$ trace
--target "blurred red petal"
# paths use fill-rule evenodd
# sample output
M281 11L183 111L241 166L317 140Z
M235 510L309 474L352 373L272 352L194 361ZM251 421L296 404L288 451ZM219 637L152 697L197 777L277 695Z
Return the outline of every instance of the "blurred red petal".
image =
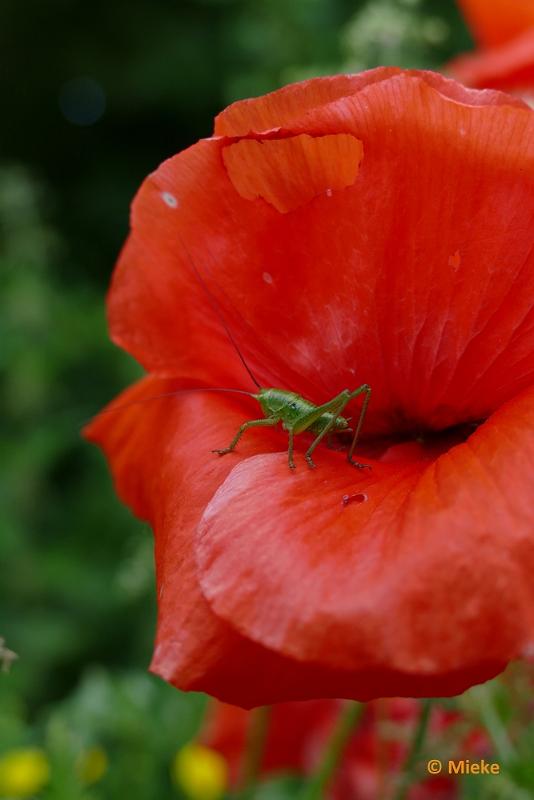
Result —
M367 704L346 748L334 780L326 795L333 800L372 800L394 796L421 711L421 705L415 700L395 698ZM315 771L322 759L342 708L340 700L276 704L271 710L269 726L260 771L262 778L272 773L290 770L305 776ZM213 703L201 733L201 741L221 754L229 765L232 786L237 784L241 772L248 733L254 721L254 715L230 705ZM459 796L460 788L458 780L451 776L426 776L422 775L412 784L408 795L410 800L453 799ZM457 712L453 715L436 705L431 713L427 750L434 754L442 752L444 741L454 722L462 723L464 731L467 720ZM472 756L477 753L468 743L460 743L451 753L449 740L448 755Z
M493 48L460 56L448 64L447 70L457 79L471 86L483 88L488 87L505 91L513 91L524 95L528 98L534 94L534 26L513 40Z
M486 47L492 47L509 41L522 33L530 27L534 27L534 3L530 0L458 0L468 22L480 44Z
M262 775L272 771L293 770L303 773L308 766L309 741L316 729L325 723L334 721L341 706L338 700L318 700L305 702L279 703L274 705L271 710L265 746L260 769ZM214 703L203 727L201 738L203 743L221 753L225 758L229 766L232 784L235 784L239 778L249 727L254 718L252 714L238 707L222 703Z

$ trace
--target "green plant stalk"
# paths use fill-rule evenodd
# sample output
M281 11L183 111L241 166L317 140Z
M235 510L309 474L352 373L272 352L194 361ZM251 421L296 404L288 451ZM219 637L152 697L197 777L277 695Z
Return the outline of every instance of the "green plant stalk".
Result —
M344 706L339 716L336 726L324 751L322 759L316 771L307 782L300 796L300 800L321 800L340 763L349 740L364 711L365 705L349 701Z
M271 706L263 706L254 710L251 715L250 723L248 727L246 745L241 769L240 786L236 795L239 800L252 800L257 784L266 743L271 713Z
M493 693L489 685L475 687L470 691L475 700L478 714L490 738L495 749L496 754L502 763L506 765L514 759L515 754L513 745L508 734L507 730L500 717L496 708Z
M426 699L421 702L421 712L404 767L397 791L393 800L405 800L408 792L414 780L417 766L419 760L426 735L434 700Z

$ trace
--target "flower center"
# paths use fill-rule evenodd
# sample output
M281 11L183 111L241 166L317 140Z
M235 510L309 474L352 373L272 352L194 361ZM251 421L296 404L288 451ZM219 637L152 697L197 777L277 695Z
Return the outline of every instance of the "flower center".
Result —
M467 441L470 437L484 421L459 424L440 431L414 431L410 433L405 432L385 437L362 441L358 449L359 454L367 458L374 459L389 463L404 461L426 460L433 461L454 447Z

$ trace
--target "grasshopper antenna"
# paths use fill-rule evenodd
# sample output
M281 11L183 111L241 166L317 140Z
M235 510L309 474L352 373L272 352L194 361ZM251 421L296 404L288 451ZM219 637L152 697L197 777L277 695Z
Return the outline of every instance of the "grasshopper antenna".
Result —
M196 266L192 257L184 241L179 237L188 261L198 281L204 290L212 308L223 327L229 339L251 379L257 388L261 390L261 386L251 369L247 363L224 318L222 312L216 299L209 289L207 285Z
M229 388L196 387L192 388L186 388L158 394L147 398L143 398L131 401L99 411L96 416L89 419L82 423L82 428L91 423L95 418L104 414L108 414L117 412L126 408L160 399L172 397L182 394L197 392L211 392L236 393L248 396L257 399L258 396L250 392L244 390Z

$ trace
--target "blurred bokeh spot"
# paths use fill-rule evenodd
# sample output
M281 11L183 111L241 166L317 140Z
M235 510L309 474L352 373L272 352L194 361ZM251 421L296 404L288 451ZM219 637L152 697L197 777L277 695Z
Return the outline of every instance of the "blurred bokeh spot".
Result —
M220 800L225 793L228 783L228 770L226 762L220 754L209 748L199 744L191 743L178 751L172 762L172 775L176 784L190 800Z
M59 103L61 111L66 120L76 125L85 126L92 125L98 121L104 113L106 105L106 98L103 88L94 80L88 77L79 77L66 82L61 88L59 94Z
M22 748L9 751L0 758L0 796L21 798L33 796L45 786L49 778L50 770L48 761L44 752L37 748Z

